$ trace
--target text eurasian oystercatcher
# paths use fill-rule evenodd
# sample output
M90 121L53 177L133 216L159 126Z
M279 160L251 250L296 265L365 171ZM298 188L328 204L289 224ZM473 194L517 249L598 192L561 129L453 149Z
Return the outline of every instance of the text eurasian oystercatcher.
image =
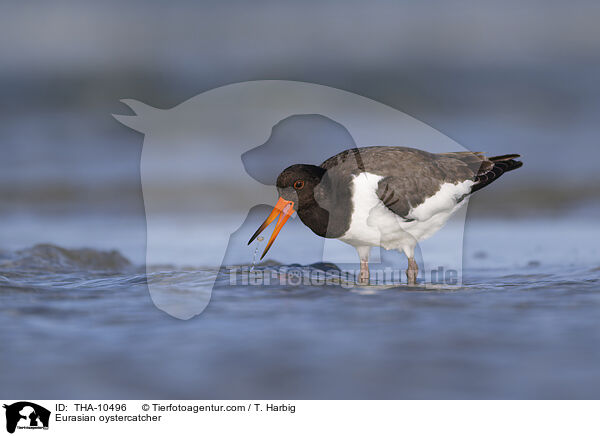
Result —
M407 279L409 284L416 284L418 266L414 259L414 250L418 242L432 235L444 225L453 213L461 207L466 197L489 184L506 172L521 167L523 162L513 160L521 155L513 154L487 158L482 153L462 152L435 154L407 147L366 147L346 150L328 159L319 166L302 164L292 165L279 174L276 184L280 197L272 212L251 238L249 244L278 216L277 224L261 258L267 253L284 224L296 210L303 223L319 236L338 239L355 247L360 259L359 284L369 283L368 259L371 247L380 246L388 250L394 249L404 252L408 259Z

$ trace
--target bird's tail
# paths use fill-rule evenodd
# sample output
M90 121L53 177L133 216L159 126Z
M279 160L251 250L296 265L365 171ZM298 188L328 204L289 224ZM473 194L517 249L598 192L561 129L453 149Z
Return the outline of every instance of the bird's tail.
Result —
M471 193L472 193L488 185L498 178L506 172L514 170L521 167L523 163L514 159L521 157L519 154L508 154L506 155L496 156L487 158L487 165L483 163L475 179L475 183L472 188Z

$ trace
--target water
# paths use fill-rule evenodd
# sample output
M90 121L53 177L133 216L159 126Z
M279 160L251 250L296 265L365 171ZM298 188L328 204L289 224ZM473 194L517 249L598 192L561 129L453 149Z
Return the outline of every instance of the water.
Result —
M404 286L348 288L337 286L228 286L229 276L220 275L208 309L192 321L178 321L155 308L149 296L147 283L169 286L164 290L175 300L189 288L214 281L219 271L213 267L156 266L147 273L141 263L131 262L117 251L65 249L49 244L0 252L0 340L2 344L0 383L4 398L62 398L486 398L597 398L600 392L600 264L595 243L599 238L594 221L538 220L508 222L482 220L468 223L465 246L465 283L462 287L414 288Z

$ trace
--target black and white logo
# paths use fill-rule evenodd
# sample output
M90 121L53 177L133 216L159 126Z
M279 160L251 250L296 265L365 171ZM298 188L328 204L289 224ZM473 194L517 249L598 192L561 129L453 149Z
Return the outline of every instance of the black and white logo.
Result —
M14 433L16 429L48 429L51 411L34 403L22 401L23 402L17 402L10 405L2 405L6 410L6 430L10 433Z

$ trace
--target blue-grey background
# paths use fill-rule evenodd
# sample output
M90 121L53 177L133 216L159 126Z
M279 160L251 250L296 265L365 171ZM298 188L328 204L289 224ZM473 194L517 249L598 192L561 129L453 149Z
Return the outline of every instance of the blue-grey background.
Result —
M140 397L422 398L597 398L600 392L598 253L599 184L597 131L600 112L600 3L591 1L465 1L197 2L182 1L4 2L0 8L0 360L0 396L18 398ZM521 152L526 166L495 183L471 201L464 257L470 282L461 291L429 292L397 290L371 295L313 289L279 292L236 289L215 296L206 314L187 323L172 319L152 307L145 281L164 278L144 276L145 222L139 167L143 136L115 122L110 113L129 113L118 100L129 97L167 109L203 91L234 82L262 79L308 81L348 90L393 106L440 130L468 149L495 154ZM247 215L236 208L235 195L252 195L243 188L206 183L202 189L216 198L229 216ZM173 266L160 269L184 288L190 278Z

